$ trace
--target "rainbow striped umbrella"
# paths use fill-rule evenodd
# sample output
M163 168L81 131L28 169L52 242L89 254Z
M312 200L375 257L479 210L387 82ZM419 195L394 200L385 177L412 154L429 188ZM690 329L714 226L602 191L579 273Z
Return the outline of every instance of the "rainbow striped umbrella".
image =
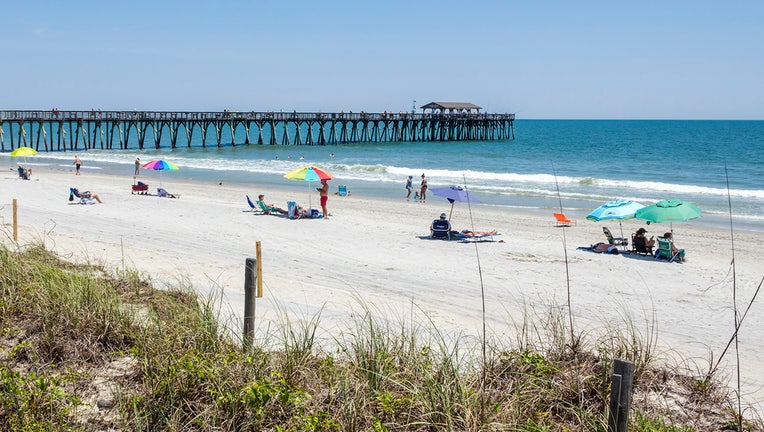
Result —
M179 168L174 164L170 162L161 159L159 160L153 160L141 166L145 169L158 170L178 170Z
M142 165L143 168L153 170L159 171L160 176L159 178L160 182L160 186L162 186L161 175L162 171L167 170L179 170L179 168L173 163L164 160L158 159L160 160L153 160Z
M324 170L315 166L309 165L311 166L305 166L291 171L284 175L285 178L295 180L301 180L310 182L324 180L331 180L334 178L331 174ZM312 202L310 192L310 183L308 184L309 198L309 207L312 207Z

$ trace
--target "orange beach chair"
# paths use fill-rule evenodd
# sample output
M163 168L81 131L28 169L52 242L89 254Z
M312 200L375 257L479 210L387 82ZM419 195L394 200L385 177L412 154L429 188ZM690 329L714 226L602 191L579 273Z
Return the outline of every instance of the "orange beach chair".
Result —
M554 216L557 222L557 227L568 227L577 223L573 220L569 219L562 213L553 213Z

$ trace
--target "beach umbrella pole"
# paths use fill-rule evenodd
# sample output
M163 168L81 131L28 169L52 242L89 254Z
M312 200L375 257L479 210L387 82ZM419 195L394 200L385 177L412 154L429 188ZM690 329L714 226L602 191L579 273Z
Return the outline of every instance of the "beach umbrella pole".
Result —
M622 240L623 239L625 239L622 225L622 221L623 220L619 219L619 223L621 235Z
M452 218L452 214L454 206L455 201L452 201L451 204L451 208L449 214L449 222Z

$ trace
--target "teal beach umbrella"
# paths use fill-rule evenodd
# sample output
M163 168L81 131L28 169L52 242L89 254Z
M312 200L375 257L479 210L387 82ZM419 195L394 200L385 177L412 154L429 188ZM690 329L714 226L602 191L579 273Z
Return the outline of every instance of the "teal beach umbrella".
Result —
M668 222L672 225L670 229L673 233L673 222L680 222L695 219L701 217L701 210L696 206L678 199L667 199L639 209L634 216L638 219L647 221L647 223L663 223Z
M685 221L701 217L701 210L696 206L678 199L666 199L642 208L636 211L635 218L655 223L671 222L669 223Z

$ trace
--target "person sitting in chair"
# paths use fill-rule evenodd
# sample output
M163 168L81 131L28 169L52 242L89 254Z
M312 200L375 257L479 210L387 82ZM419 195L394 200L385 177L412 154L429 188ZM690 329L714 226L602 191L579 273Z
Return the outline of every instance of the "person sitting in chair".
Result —
M81 192L76 188L73 188L74 193L77 197L85 199L93 199L97 201L98 203L102 203L102 202L98 194L93 193L89 191L85 191Z
M648 239L645 235L648 231L644 228L639 228L636 232L634 236L633 242L633 246L637 252L646 253L652 253L655 243L654 235Z
M19 164L17 169L20 177L25 180L29 180L31 176L33 170L25 168L20 165Z
M264 201L264 194L260 194L258 197L258 201L257 203L264 212L268 214L272 213L277 212L281 214L288 214L287 210L277 207L273 204L266 204Z
M441 238L446 238L450 240L451 225L448 219L446 219L446 214L442 213L439 219L435 219L431 224L430 229L432 239L438 237Z
M651 236L648 240L645 236L645 235L648 231L644 228L639 228L636 233L635 237L640 237L645 238L645 246L650 249L654 248L655 243L654 236Z
M672 255L675 255L679 257L682 262L688 261L685 257L685 250L683 249L678 249L674 243L673 240L673 236L671 232L666 232L663 237L669 241L671 245Z

